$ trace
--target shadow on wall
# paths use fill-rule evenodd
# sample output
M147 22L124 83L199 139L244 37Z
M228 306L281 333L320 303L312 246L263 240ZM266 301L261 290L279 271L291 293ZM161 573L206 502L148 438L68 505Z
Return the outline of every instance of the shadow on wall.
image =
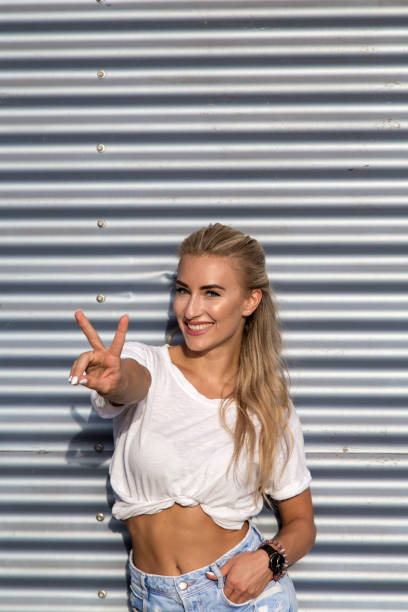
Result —
M177 320L174 314L173 308L175 293L175 283L177 276L177 271L174 272L167 275L169 283L169 301L167 315L167 321L165 335L165 342L174 345L180 344L183 340L183 336L178 326ZM168 339L171 334L175 334L171 342L168 342Z
M95 525L104 522L103 529L109 529L112 533L119 534L122 539L122 544L109 543L109 547L115 550L122 549L126 552L126 558L123 565L123 574L119 579L109 577L110 569L102 580L105 589L117 588L127 590L127 601L129 601L129 588L130 580L127 557L131 548L131 542L125 524L112 517L112 507L114 503L114 495L108 471L110 461L113 451L113 440L112 419L102 419L93 409L89 411L88 419L84 419L77 406L71 406L71 416L81 427L81 431L73 437L65 456L68 474L73 471L78 473L78 480L89 478L91 484L86 489L84 502L80 502L80 496L85 494L83 490L78 491L78 496L81 515L95 517ZM106 552L106 543L103 536L90 542L86 539L86 545L92 547L96 556L101 548ZM91 400L84 398L88 406ZM99 576L97 589L101 583ZM92 501L92 497L96 497L96 501ZM102 495L106 497L102 502ZM107 524L105 518L109 518ZM133 612L129 606L129 612ZM100 496L101 502L97 501Z

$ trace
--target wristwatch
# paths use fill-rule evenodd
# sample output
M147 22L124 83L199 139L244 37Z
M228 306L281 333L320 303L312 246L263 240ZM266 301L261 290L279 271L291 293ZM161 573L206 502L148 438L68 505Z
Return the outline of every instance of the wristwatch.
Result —
M274 576L282 573L285 569L285 564L286 564L284 556L278 551L268 544L264 543L258 548L265 550L269 557L269 568L272 572Z

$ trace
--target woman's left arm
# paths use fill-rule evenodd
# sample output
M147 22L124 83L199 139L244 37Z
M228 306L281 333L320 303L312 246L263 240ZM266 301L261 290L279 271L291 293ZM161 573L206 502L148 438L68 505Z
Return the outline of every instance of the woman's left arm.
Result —
M289 565L293 564L310 550L315 541L316 531L310 488L291 498L277 502L281 519L281 529L275 538L284 546ZM268 554L262 549L254 551L240 553L229 559L220 569L222 575L227 577L224 587L225 596L234 603L244 603L260 595L273 577L268 565L269 561ZM207 574L208 578L215 580L215 576Z
M285 549L289 565L291 565L304 556L311 549L314 544L316 536L316 527L314 521L314 515L310 487L301 493L288 499L277 502L282 524L281 529L275 538L281 543ZM267 558L267 553L263 551L265 555Z

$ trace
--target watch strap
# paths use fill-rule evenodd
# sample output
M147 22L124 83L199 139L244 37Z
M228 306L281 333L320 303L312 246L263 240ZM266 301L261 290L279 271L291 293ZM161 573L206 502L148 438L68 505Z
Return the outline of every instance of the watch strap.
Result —
M263 549L268 554L269 558L269 562L268 567L272 571L274 580L280 579L287 571L288 565L288 561L285 550L281 543L275 538L272 540L266 540L262 541L259 547Z

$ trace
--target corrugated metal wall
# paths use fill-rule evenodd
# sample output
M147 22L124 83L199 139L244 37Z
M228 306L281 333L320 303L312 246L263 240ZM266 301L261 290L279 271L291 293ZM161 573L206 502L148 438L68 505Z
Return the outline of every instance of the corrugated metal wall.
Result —
M292 569L301 612L394 612L408 609L407 565L407 336L407 160L408 6L406 2L229 0L178 1L8 0L0 6L0 57L1 293L0 612L117 612L126 610L126 539L120 524L110 518L111 493L106 491L107 470L112 448L111 424L92 414L86 389L69 387L66 381L72 359L87 346L72 316L81 307L108 341L121 313L131 313L130 338L157 344L164 343L169 307L169 288L177 243L192 230L214 220L226 222L254 235L264 244L283 319L285 350L293 382L292 394L303 424L319 533L315 549ZM266 534L272 534L273 521L266 511L256 521Z

